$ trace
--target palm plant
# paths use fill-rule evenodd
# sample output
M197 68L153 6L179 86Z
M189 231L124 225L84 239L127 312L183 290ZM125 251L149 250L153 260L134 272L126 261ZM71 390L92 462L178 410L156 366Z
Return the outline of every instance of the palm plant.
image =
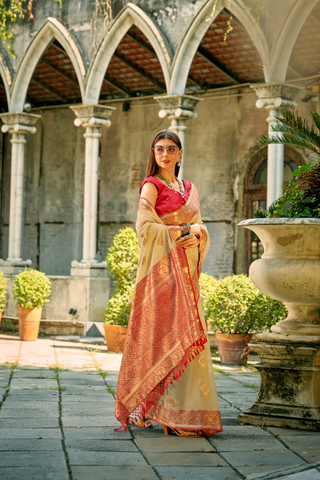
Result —
M278 123L272 125L271 129L273 133L269 136L261 135L256 141L260 147L272 144L283 144L305 148L313 152L311 159L317 162L301 166L297 170L293 172L293 178L284 189L284 193L265 211L260 209L253 215L258 218L267 217L320 217L320 137L316 132L313 126L309 127L307 120L303 119L297 114L296 115L289 110L285 110L282 117L277 117ZM315 125L320 130L320 115L315 112L310 112ZM298 177L300 178L300 184L295 184Z

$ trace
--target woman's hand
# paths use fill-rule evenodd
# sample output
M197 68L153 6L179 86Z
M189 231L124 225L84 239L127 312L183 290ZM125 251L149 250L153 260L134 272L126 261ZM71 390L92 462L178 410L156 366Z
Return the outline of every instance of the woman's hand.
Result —
M177 245L181 248L194 248L199 246L200 242L200 240L196 237L194 233L192 233L192 234L181 238L177 240Z

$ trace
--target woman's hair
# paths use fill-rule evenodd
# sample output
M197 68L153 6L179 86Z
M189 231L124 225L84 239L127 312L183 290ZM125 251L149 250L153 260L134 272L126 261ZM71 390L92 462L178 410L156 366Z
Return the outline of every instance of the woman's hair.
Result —
M159 172L159 168L156 162L155 156L153 148L158 141L162 139L169 139L182 150L181 142L179 136L175 133L169 130L162 130L155 136L152 142L149 155L149 159L146 172L146 177L157 175ZM175 176L178 176L180 168L176 163L175 170Z

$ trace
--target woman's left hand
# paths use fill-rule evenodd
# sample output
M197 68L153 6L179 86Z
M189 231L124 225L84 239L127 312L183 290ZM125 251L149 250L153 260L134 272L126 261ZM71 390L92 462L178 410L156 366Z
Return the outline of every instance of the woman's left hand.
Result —
M200 242L200 240L193 234L183 237L182 237L178 240L177 241L177 245L181 248L194 248L199 246Z

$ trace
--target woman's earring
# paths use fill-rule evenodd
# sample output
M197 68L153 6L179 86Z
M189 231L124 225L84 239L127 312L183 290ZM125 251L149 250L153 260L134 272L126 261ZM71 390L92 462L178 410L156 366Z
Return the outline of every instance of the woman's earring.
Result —
M177 164L178 167L182 166L181 165L181 160L179 157Z

